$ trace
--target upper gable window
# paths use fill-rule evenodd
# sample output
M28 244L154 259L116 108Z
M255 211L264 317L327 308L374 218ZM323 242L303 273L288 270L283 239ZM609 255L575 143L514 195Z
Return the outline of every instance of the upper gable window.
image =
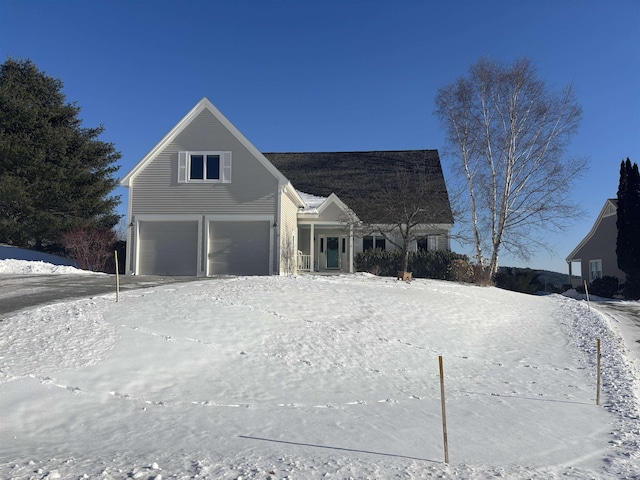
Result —
M216 154L191 154L189 160L189 180L220 180L220 155Z
M231 163L232 157L231 152L219 152L215 151L207 152L194 152L180 151L178 154L178 183L200 182L217 183L231 183Z

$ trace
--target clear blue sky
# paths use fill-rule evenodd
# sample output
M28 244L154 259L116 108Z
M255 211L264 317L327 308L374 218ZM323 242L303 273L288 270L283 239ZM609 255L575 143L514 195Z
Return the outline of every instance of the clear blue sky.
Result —
M564 259L591 228L607 197L616 196L620 161L627 157L640 164L640 0L434 1L375 0L95 1L0 0L0 62L10 57L32 60L40 70L63 81L67 101L78 102L84 127L106 126L101 140L113 142L122 154L120 177L124 175L205 95L262 151L342 151L398 149L444 149L444 135L433 113L436 90L460 77L483 55L510 62L523 55L532 59L543 79L557 88L573 83L584 111L581 131L569 146L568 155L589 157L591 166L572 193L586 211L565 234L549 237L555 253L542 252L528 264L503 255L502 264L567 271ZM121 213L126 213L126 188L117 191L122 197ZM442 158L446 176L450 173L448 158Z

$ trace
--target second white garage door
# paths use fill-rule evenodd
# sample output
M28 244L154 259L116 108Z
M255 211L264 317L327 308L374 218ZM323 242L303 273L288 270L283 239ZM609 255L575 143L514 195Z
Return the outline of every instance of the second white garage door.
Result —
M209 225L208 275L269 275L270 271L269 264L270 238L270 222L266 221L213 221Z

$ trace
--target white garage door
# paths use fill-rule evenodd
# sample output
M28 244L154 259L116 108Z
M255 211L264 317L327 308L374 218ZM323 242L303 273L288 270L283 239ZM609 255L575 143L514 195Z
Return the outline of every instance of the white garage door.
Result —
M139 226L138 267L138 273L144 275L196 276L197 272L198 221L142 221Z
M214 275L222 274L227 275L269 275L270 221L214 221L209 224L209 249L208 258L209 266L208 275Z

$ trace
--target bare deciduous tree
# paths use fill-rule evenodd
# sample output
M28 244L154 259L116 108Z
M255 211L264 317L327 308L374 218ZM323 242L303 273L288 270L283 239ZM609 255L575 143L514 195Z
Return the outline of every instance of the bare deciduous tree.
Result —
M537 75L536 69L528 58L507 66L491 59L482 59L471 67L468 75L440 89L436 97L436 112L447 135L448 153L456 159L456 175L466 186L465 198L468 202L469 226L478 264L486 266L490 276L497 272L501 248L527 260L532 252L547 246L543 231L563 229L579 210L570 200L569 192L573 183L587 167L585 159L564 159L564 153L570 139L577 131L581 118L581 111L571 86L559 92L552 90Z
M117 240L114 230L110 230L88 227L86 228L76 228L63 233L60 237L60 241L63 246L77 263L79 268L92 271L106 271L107 267L112 260L114 250L114 246Z
M428 229L433 229L437 223L446 223L445 219L451 216L447 193L438 162L436 170L433 162L426 159L423 161L404 163L399 162L389 166L389 171L380 188L372 192L368 192L361 198L355 199L358 206L358 216L361 220L353 222L351 218L347 220L358 236L380 234L389 242L402 251L402 264L398 268L403 271L408 271L409 249L411 241L416 240L416 235Z
M292 275L297 272L297 255L295 249L294 241L292 232L286 230L281 243L281 267L285 274L288 276Z

